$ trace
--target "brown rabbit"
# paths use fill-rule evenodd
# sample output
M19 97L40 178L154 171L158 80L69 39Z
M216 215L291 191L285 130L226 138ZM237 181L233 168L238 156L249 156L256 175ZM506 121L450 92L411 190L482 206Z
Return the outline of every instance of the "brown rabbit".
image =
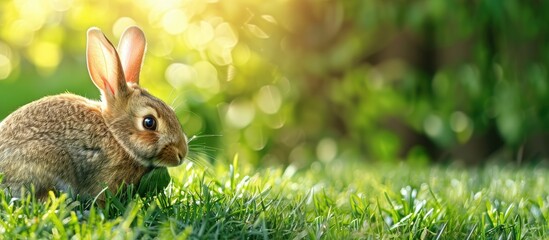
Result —
M139 75L146 45L144 34L138 27L129 27L122 36L117 51L100 30L96 28L90 28L87 33L87 64L89 73L93 82L101 91L102 101L95 101L71 94L63 94L45 97L22 107L0 122L0 170L4 175L2 185L11 189L15 195L23 188L34 187L37 197L44 199L50 189L69 191L82 195L94 196L100 193L106 185L113 192L124 184L137 184L143 175L155 167L177 166L181 164L187 152L187 140L173 110L164 103L139 86Z

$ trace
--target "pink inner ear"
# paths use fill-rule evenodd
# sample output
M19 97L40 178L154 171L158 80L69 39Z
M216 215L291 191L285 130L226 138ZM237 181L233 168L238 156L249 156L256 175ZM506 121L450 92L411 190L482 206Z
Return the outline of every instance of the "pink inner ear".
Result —
M127 82L139 83L139 76L142 63L145 49L146 45L146 41L145 37L143 33L139 28L134 26L127 29L123 34L121 38L120 42L118 46L118 50L121 62L125 77Z
M91 28L88 31L87 54L87 63L90 76L95 85L105 94L113 97L126 86L119 59L115 49L98 28Z
M109 92L114 96L116 94L114 90L107 80L105 79L103 79L103 82L105 87L104 91L108 91Z

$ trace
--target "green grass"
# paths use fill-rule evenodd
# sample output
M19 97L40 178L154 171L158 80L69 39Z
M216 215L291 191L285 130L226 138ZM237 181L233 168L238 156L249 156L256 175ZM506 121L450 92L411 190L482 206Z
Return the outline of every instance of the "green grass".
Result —
M136 238L185 239L393 239L547 239L549 210L549 169L510 168L494 166L471 170L435 167L385 166L341 162L315 163L308 169L281 168L255 169L247 165L238 166L236 161L232 164L216 164L211 174L205 174L204 170L189 163L171 170L172 181L163 193L152 197L110 197L103 207L89 207L90 202L73 200L64 195L56 197L52 194L47 202L37 202L30 197L13 200L0 191L0 238L10 239L33 238L132 239Z

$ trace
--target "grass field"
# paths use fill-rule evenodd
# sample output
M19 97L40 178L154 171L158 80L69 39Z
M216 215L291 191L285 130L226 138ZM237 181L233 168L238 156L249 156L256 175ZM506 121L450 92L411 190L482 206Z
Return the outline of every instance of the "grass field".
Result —
M231 164L216 164L209 174L191 163L170 170L172 181L163 193L152 197L110 197L103 207L89 207L90 202L72 200L64 194L57 198L52 194L46 203L37 202L30 197L15 200L0 191L0 238L9 239L59 238L94 239L146 239L150 238L173 239L386 239L536 239L547 238L549 211L549 171L545 169L517 168L492 166L480 169L461 169L437 167L412 167L401 164L394 167L337 161L330 163L316 163L305 169L285 168L255 169L235 161Z

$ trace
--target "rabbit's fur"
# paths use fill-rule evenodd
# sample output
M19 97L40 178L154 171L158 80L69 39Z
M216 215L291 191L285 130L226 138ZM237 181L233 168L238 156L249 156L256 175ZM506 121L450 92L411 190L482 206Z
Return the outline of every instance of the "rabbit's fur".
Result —
M46 97L28 104L15 111L0 123L0 170L4 175L2 185L9 188L16 194L23 188L27 189L33 186L38 197L45 198L49 190L58 190L71 191L77 194L92 196L99 194L106 186L112 191L125 184L137 184L143 175L155 167L175 166L181 164L187 152L187 140L173 110L160 100L139 87L139 74L146 44L143 33L138 27L130 27L123 35L117 51L99 29L91 28L88 32L87 55L88 69L92 80L102 93L102 102L94 101L72 94L63 94ZM156 119L155 129L146 129L144 125L144 117Z

